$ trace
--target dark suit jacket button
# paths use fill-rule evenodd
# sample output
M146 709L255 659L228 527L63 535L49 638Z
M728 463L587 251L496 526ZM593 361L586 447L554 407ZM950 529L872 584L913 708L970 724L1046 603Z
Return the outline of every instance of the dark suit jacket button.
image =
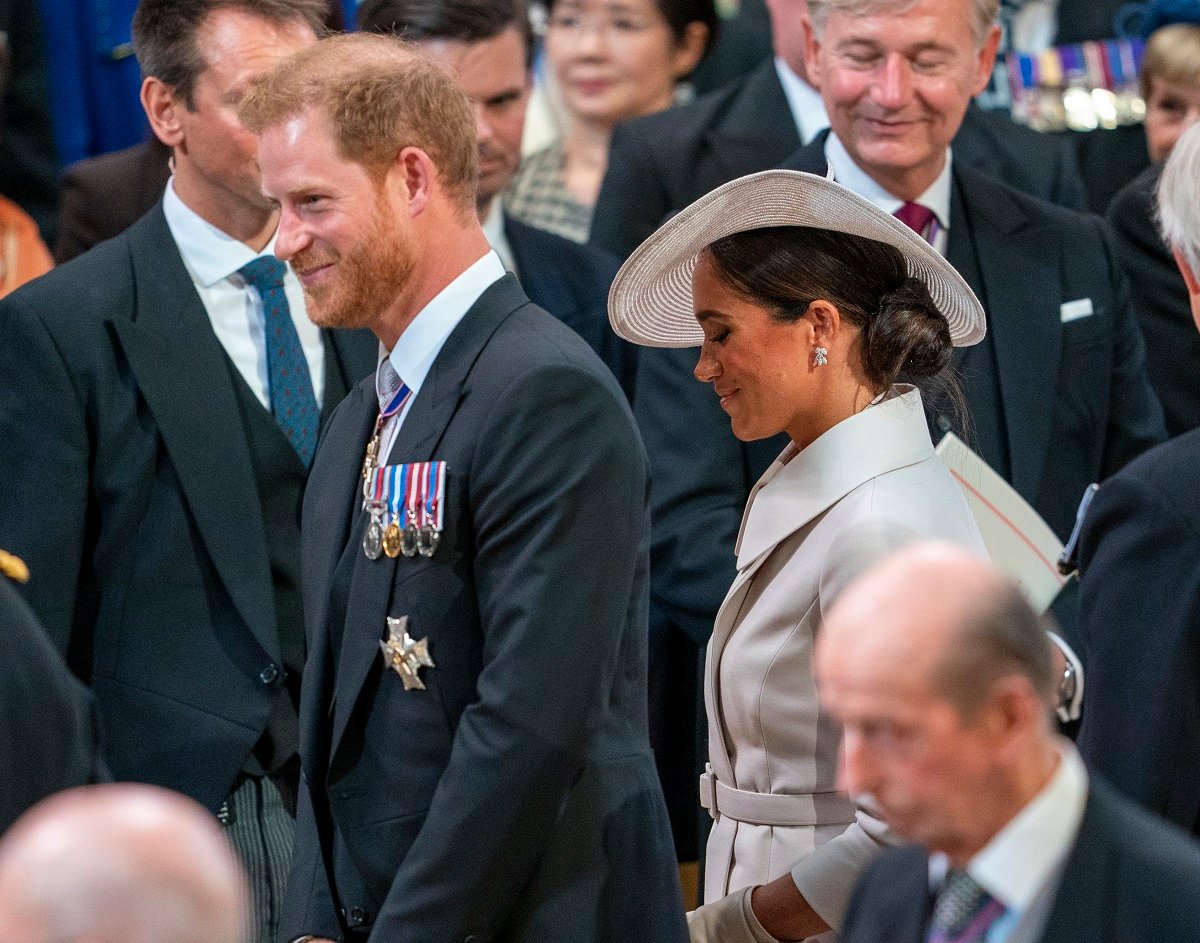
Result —
M274 683L279 676L279 668L272 664L264 668L259 675L260 681L265 685L270 685Z
M367 921L370 915L362 908L358 907L354 907L350 910L347 923L352 927L362 927Z

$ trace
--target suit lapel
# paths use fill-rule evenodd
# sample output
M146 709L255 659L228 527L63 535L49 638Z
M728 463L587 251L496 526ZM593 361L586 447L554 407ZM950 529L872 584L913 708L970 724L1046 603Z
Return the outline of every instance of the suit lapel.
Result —
M311 739L322 728L321 716L329 708L329 662L331 651L329 632L331 582L343 553L357 553L361 534L356 531L361 516L361 461L379 409L370 377L356 385L343 402L338 422L330 425L327 440L320 446L306 492L303 525L303 581L305 614L308 627L309 652L302 691L302 755L311 784L318 782L318 769L324 766L316 749L325 741ZM386 557L375 563L386 566Z
M111 322L171 459L182 490L213 564L237 609L265 652L275 661L279 656L274 603L261 510L228 363L203 305L177 251L160 206L135 226L130 235L135 298L132 321L118 316ZM224 432L219 447L215 447L210 430Z
M971 239L982 284L972 286L986 303L999 372L1001 400L1007 432L1013 486L1028 497L1036 494L1049 448L1061 345L1058 292L1046 288L1060 284L1060 249L1052 224L1028 216L1003 187L975 171L955 164L948 255L950 261L973 248L962 245L963 239Z
M981 119L979 107L973 100L968 107L959 130L952 142L954 160L963 162L982 174L998 179L1002 178L1004 167L995 141Z
M1089 789L1087 802L1075 844L1067 859L1051 913L1041 939L1047 943L1076 940L1098 943L1112 938L1112 933L1105 930L1106 924L1111 928L1116 902L1111 898L1116 891L1114 874L1117 863L1117 851L1111 839L1113 825L1107 814L1107 797L1093 784Z
M828 137L828 130L822 132L812 141L793 152L780 164L783 169L794 170L824 176L828 173L828 164L825 157L825 143Z
M776 166L801 145L799 135L772 59L768 59L751 74L723 120L706 134L711 154L723 171L722 182Z
M505 318L528 300L514 276L508 274L487 289L447 339L419 393L414 399L387 460L388 464L430 461L457 408L466 378L487 341ZM384 557L373 562L360 555L354 570L336 683L334 721L330 757L335 756L360 690L375 659L379 656L379 641L384 634L398 560Z

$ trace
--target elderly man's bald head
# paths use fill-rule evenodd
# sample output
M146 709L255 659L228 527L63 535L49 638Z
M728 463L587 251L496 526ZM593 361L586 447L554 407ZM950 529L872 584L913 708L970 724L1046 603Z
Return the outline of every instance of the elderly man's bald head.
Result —
M14 824L0 843L0 939L7 943L57 943L84 939L100 943L244 943L249 890L239 862L212 815L192 800L165 790L143 785L110 785L68 790L39 803Z
M1024 676L1049 705L1055 698L1055 682L1045 621L1033 611L1015 586L986 562L957 546L932 542L918 544L894 554L847 588L823 625L817 658L849 655L858 660L871 660L881 665L903 665L910 676L915 675L928 682L932 690L969 714L978 704L991 681L1007 673Z
M842 724L843 737L839 781L849 793L869 796L896 833L949 855L959 865L979 851L1048 780L1057 756L1049 722L1052 676L1049 642L1039 619L1013 586L988 566L957 547L925 543L900 551L847 587L824 622L817 644L816 671L823 706Z

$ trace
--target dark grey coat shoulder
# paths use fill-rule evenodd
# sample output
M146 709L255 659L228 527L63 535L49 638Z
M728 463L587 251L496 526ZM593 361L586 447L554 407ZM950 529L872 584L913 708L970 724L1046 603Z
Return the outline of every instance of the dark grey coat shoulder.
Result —
M1079 545L1081 578L1079 631L1087 681L1078 745L1089 766L1112 782L1127 797L1200 836L1200 696L1200 430L1194 430L1153 449L1104 482L1088 508Z
M1078 835L1067 859L1059 888L1039 943L1072 943L1110 941L1125 943L1192 943L1200 926L1200 897L1194 891L1200 884L1200 844L1124 799L1102 781L1093 780ZM841 935L842 943L924 943L932 906L927 855L921 847L909 846L888 851L871 866L857 886Z

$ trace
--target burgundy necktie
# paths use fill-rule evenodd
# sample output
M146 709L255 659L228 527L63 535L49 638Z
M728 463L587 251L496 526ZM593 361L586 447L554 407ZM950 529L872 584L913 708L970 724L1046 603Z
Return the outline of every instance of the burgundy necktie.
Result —
M930 208L915 202L907 201L893 214L900 220L916 232L924 239L932 244L936 233L936 215Z

